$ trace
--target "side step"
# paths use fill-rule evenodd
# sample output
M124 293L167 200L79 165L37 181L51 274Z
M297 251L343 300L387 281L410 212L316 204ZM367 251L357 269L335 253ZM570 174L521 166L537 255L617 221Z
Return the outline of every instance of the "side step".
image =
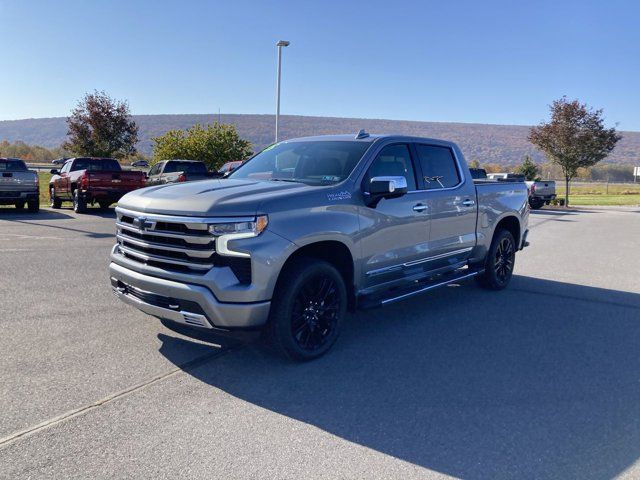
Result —
M379 307L398 301L453 283L474 277L477 275L484 273L484 269L466 269L455 271L449 274L441 275L418 282L409 287L395 289L387 293L387 295L369 295L359 298L358 303L358 308L363 309L367 309Z

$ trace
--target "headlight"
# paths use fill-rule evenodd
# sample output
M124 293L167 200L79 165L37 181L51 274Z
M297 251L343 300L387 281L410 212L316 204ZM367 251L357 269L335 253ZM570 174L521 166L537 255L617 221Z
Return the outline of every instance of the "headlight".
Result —
M267 227L268 219L267 215L256 216L255 221L249 221L226 223L218 223L209 225L209 232L216 236L216 249L218 254L225 256L243 257L246 258L251 256L247 253L231 250L228 246L228 241L247 238L251 238L259 235Z
M209 225L209 232L216 236L240 233L254 233L258 235L265 229L268 223L268 218L265 214L257 217L255 221L249 221L229 223L220 223Z

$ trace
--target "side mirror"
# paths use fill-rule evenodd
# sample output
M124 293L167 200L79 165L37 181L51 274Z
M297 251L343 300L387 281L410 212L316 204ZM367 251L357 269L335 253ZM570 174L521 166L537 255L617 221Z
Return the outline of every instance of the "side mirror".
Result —
M375 207L382 198L395 198L400 197L407 193L408 189L406 178L403 176L381 176L371 178L368 188L364 195L369 198L367 202L369 206Z
M57 175L59 174L59 170L57 169L51 169L50 172L52 175Z

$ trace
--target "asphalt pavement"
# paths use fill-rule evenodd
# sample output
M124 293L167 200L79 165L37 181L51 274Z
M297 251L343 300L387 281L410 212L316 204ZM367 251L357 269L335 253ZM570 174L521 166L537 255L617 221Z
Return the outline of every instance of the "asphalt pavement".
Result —
M574 212L539 211L531 214L530 247L517 255L515 276L509 290L488 293L470 282L437 290L393 305L352 315L332 353L307 365L283 361L250 334L240 341L214 336L206 341L186 338L155 320L117 301L110 292L107 269L109 251L114 241L114 211L77 215L69 210L42 210L38 215L0 210L0 478L452 478L640 478L640 208L584 208Z

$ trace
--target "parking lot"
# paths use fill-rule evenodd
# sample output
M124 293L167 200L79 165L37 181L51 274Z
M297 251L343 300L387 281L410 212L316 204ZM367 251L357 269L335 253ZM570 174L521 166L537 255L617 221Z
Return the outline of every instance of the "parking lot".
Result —
M0 209L0 478L439 478L640 478L640 453L640 209L620 207L561 212L543 210L531 214L530 247L517 256L516 275L506 292L490 292L476 288L473 282L448 287L384 308L354 314L333 351L316 361L300 365L284 361L249 334L239 341L219 337L214 343L190 339L166 328L158 321L120 303L111 294L107 271L109 250L114 242L114 211L79 216L66 209L32 215Z

